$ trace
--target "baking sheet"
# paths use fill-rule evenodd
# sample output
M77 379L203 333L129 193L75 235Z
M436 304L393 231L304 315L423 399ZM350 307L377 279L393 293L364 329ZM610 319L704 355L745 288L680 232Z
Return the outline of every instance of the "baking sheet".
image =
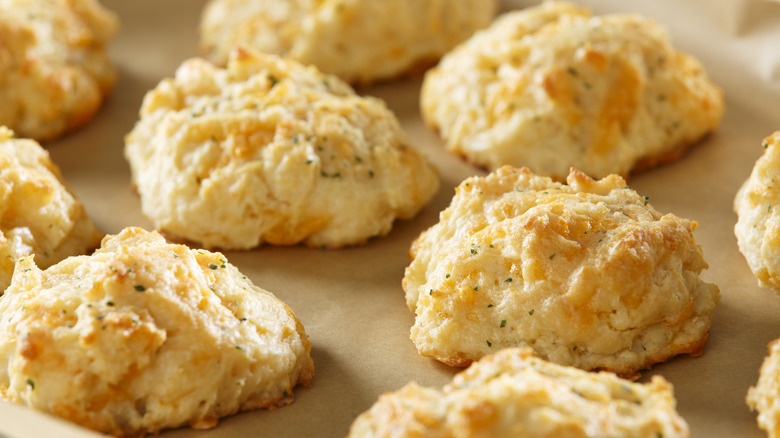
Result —
M702 357L679 356L644 373L641 382L659 373L674 385L679 412L689 423L694 437L763 437L743 399L749 386L755 383L768 342L780 336L780 297L758 286L738 250L733 232L736 216L732 210L732 198L762 152L761 139L780 127L780 42L780 2L764 0L657 0L653 1L584 0L596 13L635 12L654 18L668 27L677 47L696 56L726 93L727 113L718 131L676 163L631 176L630 185L650 200L657 209L699 221L695 235L711 268L702 277L720 287L722 295ZM438 213L448 205L456 185L467 176L485 173L446 153L440 140L421 122L417 103L420 77L359 90L384 99L400 118L411 140L440 168L442 188L433 201L413 220L397 222L388 236L371 240L367 246L330 251L293 247L263 247L247 252L226 252L229 260L260 286L271 291L293 309L309 333L317 374L311 389L296 388L294 404L278 410L242 413L222 420L217 428L206 431L183 429L164 432L163 437L231 437L235 436L314 437L344 437L356 415L369 408L381 393L398 389L412 379L425 386L442 386L458 371L418 355L408 335L414 316L406 307L401 283L410 243L419 233L437 221ZM109 52L120 74L113 95L88 126L46 147L102 232L115 233L129 225L152 227L141 214L139 200L129 187L130 173L122 154L124 135L132 129L144 93L173 72L184 59L197 55L197 25L204 0L102 0L105 5L119 14L122 27ZM16 437L49 436L74 437L95 436L91 431L0 401L0 436ZM536 1L504 1L504 9L523 7Z

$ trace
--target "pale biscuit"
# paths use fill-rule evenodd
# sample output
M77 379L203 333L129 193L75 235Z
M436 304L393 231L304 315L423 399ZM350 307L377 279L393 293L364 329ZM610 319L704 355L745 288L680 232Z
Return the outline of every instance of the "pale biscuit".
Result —
M411 146L396 117L379 99L357 96L349 86L337 78L290 60L237 48L226 70L199 59L191 59L180 66L174 79L165 79L145 97L139 122L126 138L125 154L131 165L133 181L140 195L143 211L158 228L209 247L244 249L264 243L336 247L364 243L369 237L387 234L396 218L412 218L432 197L440 187L437 174L421 153Z
M627 175L631 170L674 159L718 125L724 112L723 92L711 83L699 62L673 48L664 29L653 21L634 15L611 15L592 17L587 9L560 2L546 2L539 6L508 13L444 57L437 67L426 74L421 94L422 115L428 124L439 131L448 149L481 166L494 169L506 164L521 167L562 180L573 165L592 177L600 178L613 173Z
M329 1L291 0L211 0L204 9L200 29L202 51L212 60L221 65L226 63L231 49L239 45L287 57L308 65L315 65L323 72L336 75L349 82L363 84L392 78L433 64L445 53L467 38L476 30L486 27L495 16L498 0L404 0L382 1L349 0Z
M760 369L758 381L755 386L749 388L746 398L746 402L752 411L758 411L757 422L759 427L767 432L768 437L772 438L776 438L780 437L780 340L775 340L768 345L768 355L764 360Z
M45 140L53 139L84 124L91 119L114 84L115 74L106 53L106 47L117 30L118 21L115 15L101 6L97 0L0 0L0 103L0 125L6 125L23 137Z
M45 268L69 256L83 254L99 245L102 234L98 232L86 213L82 203L70 192L57 167L51 160L47 151L33 140L17 139L12 131L0 125L0 294L9 286L16 262L22 257L34 254L40 267Z
M760 285L773 289L776 293L780 293L780 132L776 132L763 141L764 154L757 160L749 177L743 184L735 196L734 207L738 220L734 228L739 248Z
M533 356L530 349L506 349L498 353L484 358L459 374L441 390L423 387L411 382L399 391L382 395L374 405L353 422L349 438L388 437L526 437L530 438L589 437L681 438L690 436L689 426L677 412L671 385L659 375L646 384L633 383L609 373L589 373L575 368L556 365Z
M506 165L484 178L472 177L460 184L449 207L441 213L439 222L421 234L410 249L411 263L402 279L408 306L417 316L410 334L420 353L454 366L463 366L503 347L530 346L544 359L589 370L604 369L628 377L653 364L680 353L699 354L702 350L720 294L716 286L702 281L698 275L707 266L692 233L697 223L668 214L662 215L615 174L597 182L573 169L566 185Z
M299 384L308 385L314 374L309 342L302 325L289 308L270 293L254 285L220 254L167 243L160 235L130 227L103 240L102 247L91 256L71 257L42 272L30 257L19 262L12 283L0 301L0 393L8 399L57 416L95 430L115 435L141 435L187 424L200 429L215 426L219 418L245 410L281 407L293 402L293 387Z

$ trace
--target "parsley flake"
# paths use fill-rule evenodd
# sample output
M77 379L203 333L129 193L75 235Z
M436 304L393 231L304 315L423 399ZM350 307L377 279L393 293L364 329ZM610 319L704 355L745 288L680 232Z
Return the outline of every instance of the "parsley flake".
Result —
M533 315L534 313L534 309L532 309L528 311L529 315Z
M35 382L30 378L29 377L26 381L26 382L31 388L33 391L35 388Z
M502 320L500 324L500 328L504 328L506 325L506 320Z
M486 342L488 346L488 347L492 347L492 343L488 340L486 340Z
M218 265L214 263L210 263L209 266L210 269L214 270L218 269L219 266Z
M136 291L143 292L146 290L145 286L138 284L139 285L135 285L134 288Z

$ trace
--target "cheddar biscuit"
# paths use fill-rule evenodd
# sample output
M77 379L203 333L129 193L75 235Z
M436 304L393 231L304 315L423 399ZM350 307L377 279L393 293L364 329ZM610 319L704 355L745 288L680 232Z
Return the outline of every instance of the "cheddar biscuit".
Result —
M706 340L719 294L718 287L700 280L699 273L708 266L692 234L697 223L655 210L647 200L626 186L624 179L615 175L596 181L573 169L564 185L528 171L505 166L484 178L474 177L461 182L449 207L441 213L439 222L421 234L410 249L411 263L402 279L408 306L417 315L410 334L420 353L454 366L463 366L503 347L530 346L543 359L588 370L608 370L627 377L679 353L700 354Z
M323 72L336 75L351 83L368 83L392 78L434 63L446 52L467 38L476 30L486 27L495 15L498 5L498 0L399 0L385 1L341 0L335 1L280 0L211 0L205 7L200 26L201 46L208 58L221 65L227 62L230 50L239 45L287 57L308 65L314 65Z
M45 268L69 256L83 254L97 247L102 236L87 215L81 202L70 192L57 167L51 160L47 151L34 141L27 139L17 139L14 133L6 127L0 126L0 294L9 286L15 265L20 258L34 254L38 265Z
M445 56L440 63L426 74L421 93L422 114L427 123L439 132L449 150L491 170L506 165L529 167L534 172L564 180L571 165L596 179L615 173L625 176L632 170L675 159L688 147L716 128L724 113L723 91L710 82L701 64L691 57L674 49L665 30L655 22L639 16L621 14L592 17L587 9L563 2L545 2L539 6L504 14L491 25Z
M763 155L757 160L751 174L738 191L734 201L734 209L738 216L735 231L739 248L760 285L771 288L780 293L780 212L780 186L780 175L780 132L776 132L764 140L762 144L764 149Z
M531 438L590 437L682 438L691 436L688 425L678 413L671 385L660 376L654 376L648 384L633 383L606 372L592 373L547 362L533 356L530 349L506 349L474 363L470 368L456 375L452 382L440 389L421 387L412 382L396 392L382 395L374 405L355 420L349 438L388 437L527 437Z
M309 342L302 325L289 308L270 293L254 285L220 254L167 243L160 235L133 227L104 239L101 247L93 255L71 257L41 272L31 257L20 262L11 285L0 299L0 396L104 433L136 436L185 425L204 429L215 426L219 418L245 410L282 407L293 401L293 386L308 385L314 374Z
M421 153L411 146L396 117L379 99L357 96L349 86L337 78L290 60L237 48L226 70L199 59L186 60L173 78L166 79L146 95L140 113L140 120L126 138L125 154L130 163L133 181L140 194L143 212L160 230L212 247L243 249L266 243L282 245L301 243L311 246L337 247L363 243L370 237L387 234L396 218L412 218L432 197L440 187L437 174Z
M117 31L118 21L115 15L101 6L97 0L0 0L0 74L0 125L6 125L23 137L44 140L53 139L84 124L91 119L114 84L115 74L106 53L106 47Z
M776 438L780 436L780 341L776 340L769 344L768 349L768 354L761 366L758 380L755 386L749 388L746 399L746 402L752 411L758 411L757 422L759 427L763 430L765 430L770 438Z

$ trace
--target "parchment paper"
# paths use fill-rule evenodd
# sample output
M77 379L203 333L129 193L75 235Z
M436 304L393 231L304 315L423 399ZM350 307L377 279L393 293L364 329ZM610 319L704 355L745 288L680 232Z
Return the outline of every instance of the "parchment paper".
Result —
M679 411L690 425L694 437L763 437L743 399L749 386L755 384L767 343L780 336L780 296L758 287L735 243L732 199L762 151L761 140L780 126L780 3L764 0L657 0L653 1L587 0L595 13L636 12L660 20L669 30L677 47L696 56L727 95L727 112L719 130L677 162L631 176L630 185L651 200L656 209L699 221L695 235L711 268L702 277L720 286L722 296L702 357L679 356L644 373L641 382L658 373L674 384ZM400 118L411 140L440 168L442 187L435 199L414 220L397 222L388 236L371 240L366 246L328 252L300 247L262 247L248 252L226 252L229 260L260 286L275 293L297 313L310 337L317 375L311 389L295 389L296 402L279 410L242 413L221 421L217 428L203 432L187 428L162 433L164 437L344 437L354 417L370 407L381 393L395 390L412 380L427 386L442 386L458 371L418 355L408 335L414 316L406 307L401 284L410 243L420 232L436 222L440 211L448 205L456 185L467 176L484 173L446 152L437 136L421 123L418 106L419 77L359 90L384 99ZM117 85L108 102L87 126L61 140L45 145L101 231L114 234L129 224L151 228L150 222L141 215L138 197L131 191L128 166L123 157L123 136L132 129L144 93L164 77L171 76L183 60L197 55L197 25L204 0L104 0L105 5L119 14L122 27L109 52L120 73ZM94 437L91 431L0 401L0 437ZM537 2L505 0L504 9L517 8Z

